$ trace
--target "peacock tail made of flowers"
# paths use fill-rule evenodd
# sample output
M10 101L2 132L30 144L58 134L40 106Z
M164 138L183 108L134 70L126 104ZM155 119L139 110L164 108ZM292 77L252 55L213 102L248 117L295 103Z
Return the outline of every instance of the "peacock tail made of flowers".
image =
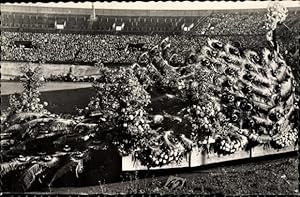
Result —
M286 146L293 142L289 138L285 140L286 144L280 143L276 140L279 136L284 136L288 133L296 134L297 132L294 123L294 112L297 107L296 102L298 98L295 94L295 89L296 83L290 67L286 63L281 55L275 50L265 48L260 54L251 50L242 51L228 43L225 44L217 40L208 40L208 45L202 48L201 55L199 55L200 66L208 67L218 74L218 78L221 88L216 88L215 96L220 98L221 110L235 127L244 130L246 135L249 139L256 140L263 142L271 141L276 143L280 146Z
M169 59L165 59L166 49L161 47L161 51L154 53L159 55L154 57L149 56L148 62L152 62L150 65L152 69L164 76L163 73L171 72L170 76L179 76L177 79L178 84L185 82L193 77L204 77L202 76L196 76L195 70L199 69L205 71L207 75L213 76L207 81L207 78L203 78L210 86L214 87L213 94L210 95L210 99L220 107L219 112L225 115L229 121L232 130L238 131L243 135L247 137L249 141L255 141L259 143L272 143L275 147L280 148L290 145L295 142L297 133L295 122L295 112L298 108L299 97L295 93L296 82L290 67L286 63L282 55L274 47L266 48L259 52L248 50L242 50L229 43L222 43L221 41L213 39L208 39L206 46L203 46L199 54L190 54L196 57L196 61L192 64L179 68L173 67ZM201 86L201 80L200 78L191 85ZM188 70L184 76L179 73L183 69ZM157 47L151 50L160 50Z

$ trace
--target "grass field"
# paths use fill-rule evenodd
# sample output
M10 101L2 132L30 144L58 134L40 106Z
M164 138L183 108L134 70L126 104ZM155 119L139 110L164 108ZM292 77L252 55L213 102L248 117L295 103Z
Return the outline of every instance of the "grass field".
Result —
M215 166L190 172L177 173L172 175L181 177L186 179L186 185L180 190L171 191L164 188L164 184L170 175L157 176L150 178L138 179L138 174L134 175L131 174L131 181L125 181L117 183L99 185L90 187L62 188L53 188L49 191L53 194L76 194L80 193L89 194L95 194L104 193L108 194L139 193L152 193L167 194L171 193L176 194L214 194L239 195L254 194L273 195L277 194L286 195L299 195L299 180L298 165L299 161L298 157L294 155L281 158L271 158L264 160L260 160L252 162L238 163L235 165L225 165L219 164Z
M82 84L78 83L50 83L43 88L42 88L40 100L44 102L44 101L48 102L48 106L46 107L50 112L55 113L65 113L76 114L76 108L84 108L88 103L91 97L94 93L94 89L90 88L91 84L85 83ZM4 90L4 96L1 91L1 110L6 109L9 105L9 94L15 92L20 92L21 84L11 84L2 86L1 82L1 89L7 87Z

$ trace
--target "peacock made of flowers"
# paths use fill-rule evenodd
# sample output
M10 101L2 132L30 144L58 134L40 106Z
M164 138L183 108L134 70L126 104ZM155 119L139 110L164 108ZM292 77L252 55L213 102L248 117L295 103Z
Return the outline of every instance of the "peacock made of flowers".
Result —
M297 114L299 97L295 93L296 81L289 66L285 62L283 57L279 52L279 47L276 41L276 26L285 20L288 11L277 3L274 6L269 8L267 25L268 31L266 35L269 46L260 53L249 50L242 50L230 44L213 39L208 39L208 45L203 47L199 54L191 52L186 61L193 63L182 67L177 67L173 60L176 55L170 55L168 39L163 40L160 46L156 46L148 53L142 55L140 64L155 73L161 73L158 78L161 82L161 86L165 87L174 94L172 99L180 99L189 104L177 113L173 115L171 119L179 119L179 129L165 132L161 134L160 143L149 145L139 157L144 165L156 166L163 165L170 160L180 160L186 152L194 147L200 147L223 154L230 154L241 149L248 149L259 144L263 144L277 149L296 144L297 138ZM160 119L171 117L167 115ZM144 156L149 154L149 158Z

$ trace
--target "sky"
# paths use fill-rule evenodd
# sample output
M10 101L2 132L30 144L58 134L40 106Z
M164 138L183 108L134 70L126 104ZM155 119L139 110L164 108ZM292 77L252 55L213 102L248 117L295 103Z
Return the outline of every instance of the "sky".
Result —
M230 1L224 2L217 1L213 2L209 1L196 1L192 2L188 1L178 2L180 1L158 2L151 1L147 2L140 1L132 2L121 2L114 1L110 2L95 2L94 5L96 9L143 9L150 10L148 9L161 10L199 10L222 9L248 9L263 8L267 8L271 1L250 1L236 2ZM41 6L44 7L57 7L78 8L91 8L91 2L87 2L77 3L70 2L66 3L63 2L59 3L17 3L13 5ZM300 7L300 1L280 1L280 5L281 4L286 7ZM10 5L13 3L5 3Z

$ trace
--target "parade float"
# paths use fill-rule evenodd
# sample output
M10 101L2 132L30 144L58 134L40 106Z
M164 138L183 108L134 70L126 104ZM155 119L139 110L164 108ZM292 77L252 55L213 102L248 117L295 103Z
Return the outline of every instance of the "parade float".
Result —
M186 56L184 61L178 60L178 56L172 52L172 43L166 38L158 45L141 55L138 61L128 68L110 69L103 66L99 67L101 73L93 83L95 94L85 108L79 110L77 115L54 114L46 110L47 103L40 101L38 89L43 85L42 74L38 68L33 69L27 66L22 70L24 91L20 94L10 96L10 107L1 113L1 142L0 185L1 191L27 191L36 184L51 187L71 171L74 179L79 179L89 170L84 167L93 162L99 152L107 152L112 158L116 158L114 165L120 166L118 173L125 171L194 167L203 165L295 150L297 146L298 126L297 117L299 96L294 92L297 84L290 67L279 52L280 47L276 41L276 26L284 21L287 9L275 7L268 12L268 32L266 37L270 45L260 52L245 50L231 44L208 38L207 45L198 53L192 50ZM100 179L102 174L93 174Z

